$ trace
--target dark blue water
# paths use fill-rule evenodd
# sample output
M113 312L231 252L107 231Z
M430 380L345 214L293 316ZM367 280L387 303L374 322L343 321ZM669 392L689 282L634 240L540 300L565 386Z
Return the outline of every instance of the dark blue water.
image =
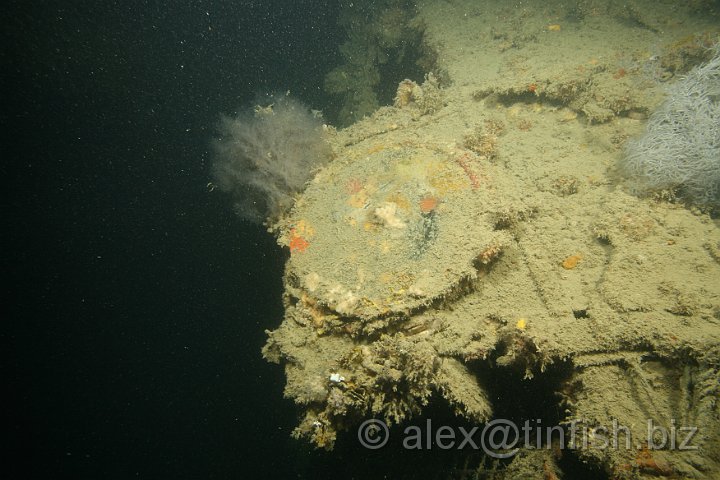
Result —
M5 184L3 257L7 282L3 315L7 360L3 364L6 395L15 400L4 422L12 444L32 460L5 463L11 478L236 478L293 478L310 475L303 459L314 453L288 436L297 419L293 404L282 397L283 371L260 358L266 329L276 327L282 318L281 277L285 254L264 230L241 223L219 192L208 193L208 146L218 114L246 106L257 93L287 88L314 108L322 108L319 88L337 53L336 10L329 2L211 2L79 1L12 4L3 15L3 175Z

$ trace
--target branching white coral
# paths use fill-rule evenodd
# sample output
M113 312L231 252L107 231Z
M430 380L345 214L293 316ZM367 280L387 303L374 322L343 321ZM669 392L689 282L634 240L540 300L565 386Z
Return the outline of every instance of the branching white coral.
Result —
M669 97L649 119L646 134L629 144L621 168L629 178L635 193L644 194L669 189L677 190L684 198L695 203L716 206L720 205L720 45L715 47L715 55L709 62L692 70L688 75L670 88Z
M284 94L271 97L272 105L244 112L234 118L222 116L219 128L220 137L214 143L215 158L213 176L220 188L232 194L236 203L236 210L240 216L250 221L261 222L268 217L277 217L292 206L294 195L302 190L317 168L328 162L331 156L331 149L324 139L322 121L301 103Z

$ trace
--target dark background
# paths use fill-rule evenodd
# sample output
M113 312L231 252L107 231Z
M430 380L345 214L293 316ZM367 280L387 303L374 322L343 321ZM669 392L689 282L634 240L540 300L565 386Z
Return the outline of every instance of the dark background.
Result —
M325 74L334 64L341 33L336 26L337 7L332 1L226 1L158 2L124 1L20 2L7 6L3 14L3 178L7 181L3 258L8 272L4 318L6 394L18 401L6 413L7 438L18 451L8 464L14 478L308 478L316 475L306 459L326 458L288 437L297 420L293 403L282 398L283 369L260 358L266 329L275 328L282 319L281 276L286 254L261 227L240 223L221 193L208 191L209 142L220 113L248 107L256 94L286 89L314 108L323 108L320 88ZM16 456L29 453L30 462Z

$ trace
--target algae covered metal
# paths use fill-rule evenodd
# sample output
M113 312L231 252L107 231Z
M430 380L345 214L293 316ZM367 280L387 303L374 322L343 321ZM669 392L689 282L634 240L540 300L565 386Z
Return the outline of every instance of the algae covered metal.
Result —
M639 71L625 71L602 55L614 44L592 44L582 59L525 56L501 47L512 35L480 22L489 11L463 21L476 22L491 53L477 62L467 36L450 35L431 1L419 7L428 44L436 48L445 84L428 75L424 84L401 81L395 103L343 130L326 130L336 158L316 174L291 211L271 227L290 252L284 279L285 318L270 335L263 352L267 359L284 365L287 378L286 395L300 405L304 414L294 435L331 450L339 432L353 430L366 419L379 418L389 424L407 423L431 401L443 402L465 420L481 426L496 420L497 385L486 384L487 371L526 386L545 378L556 386L548 398L504 400L549 402L559 412L557 426L577 434L583 442L551 449L518 449L499 478L557 478L561 475L560 448L605 471L613 478L673 477L714 478L720 473L720 416L717 405L720 361L720 229L709 213L662 198L640 198L631 194L614 170L628 138L641 133L645 114L662 97L658 89L645 88ZM659 429L697 428L690 449L652 448L655 437L647 435L649 421ZM633 440L628 448L601 448L603 428L611 429L621 425ZM535 24L540 44L527 49L550 48L563 30ZM591 105L608 105L609 91L619 99L598 115ZM561 79L585 77L570 89ZM515 20L530 28L531 18L519 15ZM482 70L492 60L501 67Z

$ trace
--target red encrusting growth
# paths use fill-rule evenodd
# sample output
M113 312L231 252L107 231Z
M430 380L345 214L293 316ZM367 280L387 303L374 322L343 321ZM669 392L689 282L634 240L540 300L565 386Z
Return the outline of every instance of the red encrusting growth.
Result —
M290 233L290 237L289 246L291 254L297 252L303 252L307 249L310 244L306 239L301 236L297 235L295 229L293 228Z
M471 183L473 190L477 189L480 184L479 180L476 174L472 171L468 162L470 154L466 152L460 156L455 158L455 160L458 164L464 171Z

